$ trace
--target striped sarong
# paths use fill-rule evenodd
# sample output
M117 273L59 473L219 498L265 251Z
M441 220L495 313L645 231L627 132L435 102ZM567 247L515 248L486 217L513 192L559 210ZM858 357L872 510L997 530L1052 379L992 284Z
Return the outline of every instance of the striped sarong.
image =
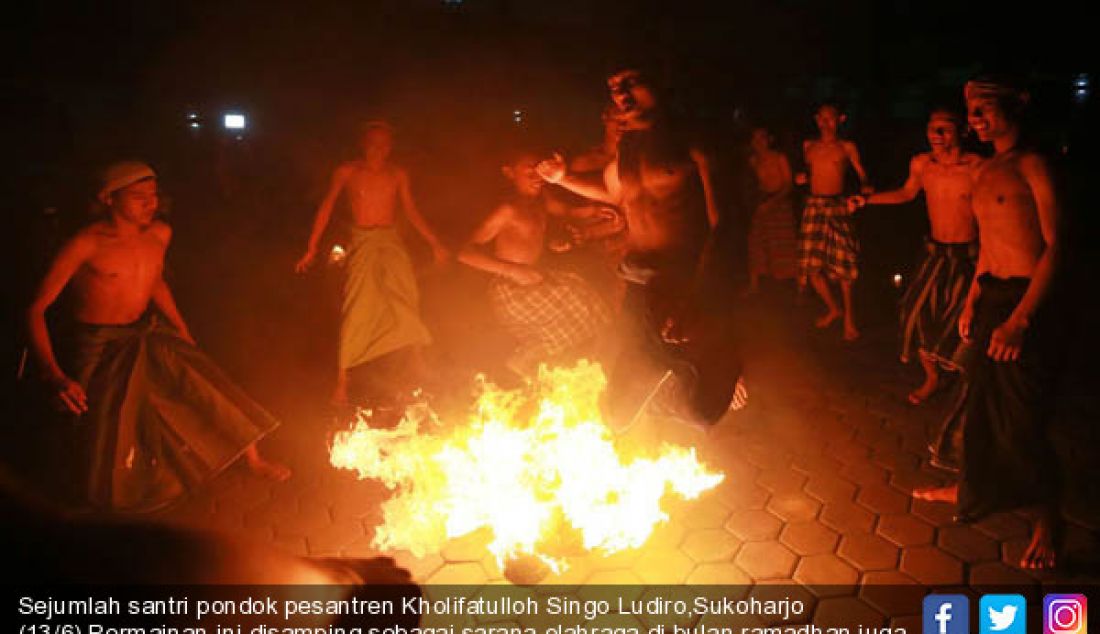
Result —
M958 318L964 306L969 287L973 279L978 251L977 242L949 244L937 242L929 238L925 242L926 255L901 300L899 320L901 343L900 358L906 363L917 353L928 355L947 370L957 369L956 352L960 343L957 327Z

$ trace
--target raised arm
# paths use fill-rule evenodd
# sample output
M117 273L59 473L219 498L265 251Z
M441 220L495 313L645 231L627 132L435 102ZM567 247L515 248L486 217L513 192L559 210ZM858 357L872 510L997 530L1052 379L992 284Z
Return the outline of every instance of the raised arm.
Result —
M1024 332L1030 324L1031 319L1046 297L1057 267L1058 251L1057 235L1060 209L1049 167L1043 158L1034 154L1027 154L1019 159L1020 173L1028 184L1034 197L1043 244L1043 250L1032 273L1028 287L1022 299L1005 322L994 331L988 352L996 361L1019 359Z
M316 256L320 241L329 222L337 199L352 171L351 165L342 165L333 174L328 191L320 204L316 213L305 253L296 264L295 270L299 273L303 273L309 268Z
M540 176L546 181L560 186L582 197L612 205L621 205L621 188L618 176L618 159L617 155L603 170L603 183L591 181L569 174L564 159L561 154L555 153L553 158L540 162L536 168Z
M857 146L850 141L846 141L843 146L846 154L860 181L862 194L867 195L871 194L873 190L868 178L866 171L862 165L860 155Z
M408 174L405 170L400 170L398 174L398 190L403 210L409 221L431 247L435 260L440 263L446 261L450 254L432 230L417 208L411 193Z
M57 389L57 395L66 408L77 414L87 411L87 398L81 386L65 374L57 361L50 339L45 313L82 265L91 257L95 250L95 238L82 233L68 242L54 259L27 310L26 317L29 341L32 352L44 379Z
M541 275L531 267L499 259L487 253L485 247L497 238L501 232L508 224L514 211L509 205L502 205L495 210L476 230L460 250L457 257L459 261L471 267L508 278L522 285L538 283L541 279Z

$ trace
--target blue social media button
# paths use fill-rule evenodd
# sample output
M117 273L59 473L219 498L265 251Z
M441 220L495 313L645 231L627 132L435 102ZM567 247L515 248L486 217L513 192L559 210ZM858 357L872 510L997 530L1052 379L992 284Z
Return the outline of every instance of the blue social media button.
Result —
M923 601L923 634L969 634L969 600L965 595L951 594L931 594L926 596Z
M1026 599L1020 594L988 594L981 597L979 607L979 634L1026 634Z

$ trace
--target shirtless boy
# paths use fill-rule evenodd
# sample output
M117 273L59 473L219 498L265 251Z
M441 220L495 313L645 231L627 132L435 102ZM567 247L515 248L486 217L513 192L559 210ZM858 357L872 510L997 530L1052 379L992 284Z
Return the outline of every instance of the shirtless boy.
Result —
M227 379L208 357L199 351L163 276L164 257L172 236L171 227L156 218L158 195L156 175L146 164L122 161L106 169L98 197L106 216L77 233L57 254L27 312L30 341L39 368L63 407L79 418L75 431L89 452L85 459L87 503L96 510L134 512L156 510L215 475L243 454L253 471L281 481L291 475L285 466L263 460L255 443L278 425L276 421ZM72 292L75 329L72 350L58 359L46 324L45 313L66 287Z
M972 357L964 362L968 388L960 414L965 416L960 476L956 484L946 487L915 490L916 498L956 503L958 516L965 521L1027 505L1038 505L1040 514L1019 565L1026 568L1051 568L1055 565L1060 526L1057 463L1044 423L1051 410L1049 399L1049 355L1042 338L1052 325L1044 322L1043 308L1057 267L1059 207L1049 167L1039 154L1020 146L1019 118L1028 96L1005 79L985 78L967 82L965 90L969 124L981 141L993 144L995 155L978 168L971 199L981 245L975 277L958 320L960 335L971 343Z
M752 217L748 239L749 267L749 280L748 295L759 291L759 279L766 274L777 280L790 279L796 277L796 244L794 210L791 203L792 183L792 172L786 155L774 149L772 135L766 128L759 127L751 131L749 165L756 177L758 196L758 201Z
M672 129L659 108L657 93L641 71L627 68L608 77L608 90L624 127L614 160L605 168L602 183L592 183L569 174L560 155L537 166L544 178L580 195L620 207L627 221L626 253L619 272L628 284L621 327L625 343L608 382L609 416L618 427L629 427L659 384L672 377L678 408L685 419L713 424L729 409L743 406L746 390L740 382L741 364L721 326L705 323L697 309L702 282L713 246L719 215L713 192L710 165L704 153Z
M412 225L429 244L438 263L447 260L448 252L420 214L413 200L407 172L390 161L392 130L388 124L374 120L364 126L361 139L362 157L337 167L328 190L316 213L306 252L296 264L298 273L306 271L316 258L322 236L330 220L338 197L344 192L349 203L352 223L345 268L336 383L331 402L342 405L348 401L348 373L350 369L401 349L409 349L414 356L419 354L419 347L431 343L431 336L419 316L419 292L412 264L395 227L398 204Z
M977 227L971 207L971 198L975 173L981 163L980 156L961 150L962 121L960 115L941 109L932 112L927 127L927 136L931 151L912 157L908 179L900 189L849 198L850 207L854 210L866 204L879 205L908 203L924 191L931 230L926 242L926 255L901 301L900 319L901 335L901 359L904 364L917 354L925 374L924 383L908 395L909 402L917 406L934 393L939 385L939 369L956 370L955 353L959 343L957 324L973 275L978 250Z
M824 328L843 316L844 341L853 341L859 337L852 305L852 287L858 275L859 242L855 235L847 202L843 195L846 174L849 167L855 170L861 184L861 193L869 194L871 190L855 144L839 137L837 128L846 118L835 105L826 104L819 107L815 114L815 121L820 134L819 138L803 141L803 151L809 174L810 195L807 199L801 225L799 250L800 274L804 281L808 280L826 306L826 313L815 321L815 327ZM837 306L826 277L838 281L841 290L843 310ZM806 184L807 176L800 173L797 184Z
M569 361L564 355L576 354L595 343L610 323L610 314L605 302L578 276L543 267L542 257L546 246L547 214L566 214L566 208L543 194L544 182L536 171L538 156L531 152L519 152L502 167L502 172L512 185L512 192L507 201L500 204L478 228L458 256L463 263L494 275L490 288L490 302L497 319L520 344L508 362L511 370L522 376L531 376L540 364Z

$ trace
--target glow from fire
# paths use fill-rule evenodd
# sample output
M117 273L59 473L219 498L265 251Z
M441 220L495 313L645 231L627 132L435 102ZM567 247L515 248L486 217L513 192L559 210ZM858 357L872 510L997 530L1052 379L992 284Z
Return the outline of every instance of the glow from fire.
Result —
M377 479L396 493L382 505L384 521L375 534L374 545L383 550L405 549L418 556L440 551L447 541L487 527L493 536L488 549L501 561L517 555L533 555L556 567L557 560L540 547L559 530L575 530L586 549L610 553L643 545L656 526L669 518L660 503L668 491L690 500L721 482L725 475L707 470L696 458L694 449L664 444L655 455L626 457L599 416L599 398L607 382L599 365L582 361L574 368L541 369L537 379L527 390L503 390L481 380L479 397L465 425L446 429L426 405L411 406L395 429L370 428L370 415L362 412L350 430L336 433L329 453L332 466L356 471L360 479Z

